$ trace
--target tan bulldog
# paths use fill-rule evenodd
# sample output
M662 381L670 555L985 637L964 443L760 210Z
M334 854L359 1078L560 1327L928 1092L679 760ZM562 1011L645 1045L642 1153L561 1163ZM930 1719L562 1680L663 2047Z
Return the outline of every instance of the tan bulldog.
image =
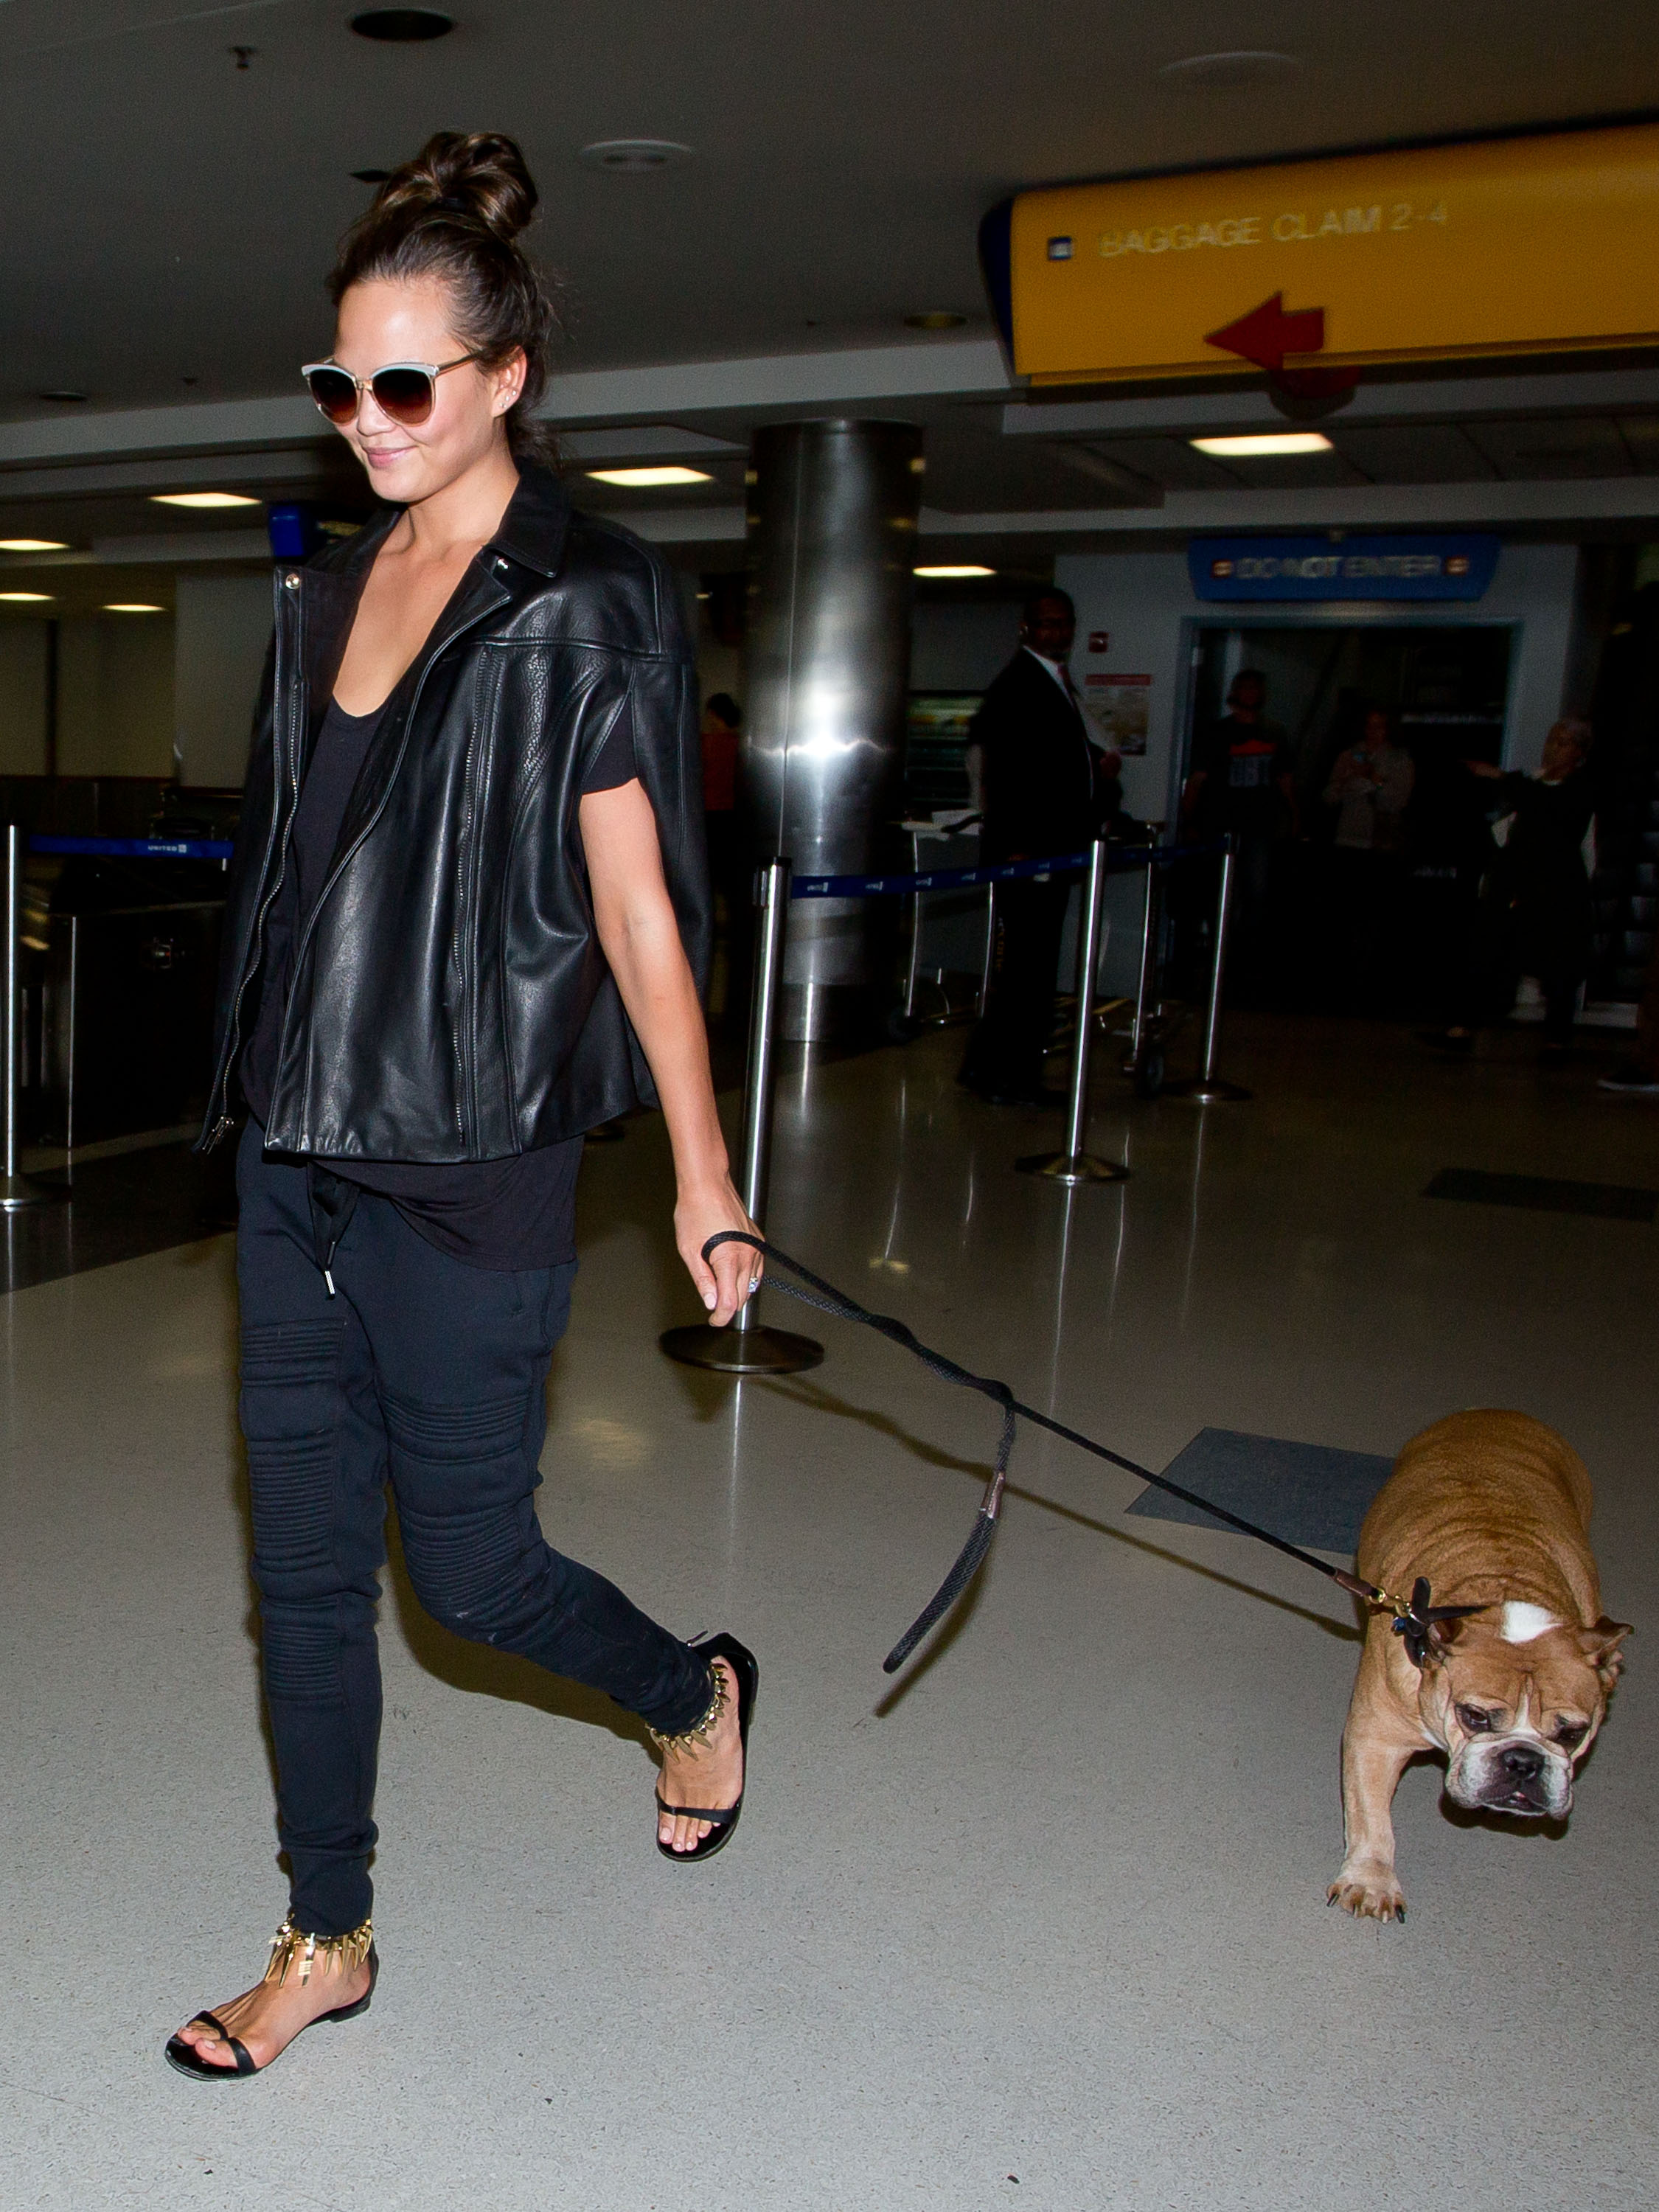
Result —
M1391 1802L1406 1764L1428 1749L1448 1756L1447 1794L1459 1806L1528 1819L1564 1819L1571 1807L1575 1770L1596 1735L1623 1660L1619 1647L1630 1628L1602 1617L1596 1566L1586 1540L1593 1494L1586 1468L1565 1440L1539 1421L1514 1411L1473 1410L1445 1418L1408 1442L1365 1518L1355 1561L1359 1576L1388 1592L1407 1595L1419 1576L1430 1581L1432 1606L1480 1605L1479 1613L1433 1624L1420 1669L1386 1612L1371 1616L1343 1736L1342 1770L1346 1856L1328 1897L1357 1916L1404 1919L1406 1902L1395 1875Z

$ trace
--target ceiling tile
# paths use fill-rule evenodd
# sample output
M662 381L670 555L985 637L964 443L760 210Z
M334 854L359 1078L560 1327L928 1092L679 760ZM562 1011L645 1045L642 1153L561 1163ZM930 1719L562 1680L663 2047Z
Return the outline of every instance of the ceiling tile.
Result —
M1628 476L1633 471L1631 456L1615 422L1602 416L1525 418L1469 425L1468 434L1506 478L1528 481Z
M1200 453L1179 437L1145 437L1088 441L1087 449L1101 459L1121 466L1168 490L1237 489L1243 479L1239 472Z
M1625 416L1619 419L1619 428L1638 471L1644 473L1659 471L1659 416Z
M1334 421L1323 425L1340 452L1374 482L1387 484L1419 484L1489 480L1495 472L1491 464L1455 425L1426 424L1347 428Z

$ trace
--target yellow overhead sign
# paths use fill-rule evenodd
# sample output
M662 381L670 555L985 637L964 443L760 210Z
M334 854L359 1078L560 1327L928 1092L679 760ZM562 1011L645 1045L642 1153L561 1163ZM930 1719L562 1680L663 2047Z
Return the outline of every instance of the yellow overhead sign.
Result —
M1278 329L1291 369L1659 343L1659 125L1644 124L1494 142L1025 192L1012 204L1010 268L1014 368L1039 385L1249 370ZM1227 329L1243 330L1247 356L1205 342Z

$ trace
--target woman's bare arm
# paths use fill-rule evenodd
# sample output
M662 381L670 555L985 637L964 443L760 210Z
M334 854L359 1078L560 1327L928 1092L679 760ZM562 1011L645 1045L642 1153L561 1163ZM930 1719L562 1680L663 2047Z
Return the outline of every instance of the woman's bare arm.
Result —
M752 1230L731 1178L727 1152L715 1105L702 1012L665 880L654 813L636 778L616 788L586 793L580 800L579 819L599 941L655 1080L670 1135L678 1184L675 1224L678 1248L715 1326L729 1322L747 1296L750 1278L761 1273L760 1257L744 1245L723 1245L706 1264L701 1248L708 1237L725 1229Z

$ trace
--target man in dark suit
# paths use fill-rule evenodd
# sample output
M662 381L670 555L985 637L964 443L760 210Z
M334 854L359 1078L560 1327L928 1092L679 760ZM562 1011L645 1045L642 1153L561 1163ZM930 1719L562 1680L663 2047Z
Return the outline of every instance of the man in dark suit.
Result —
M1020 649L989 687L970 729L969 747L979 751L984 823L981 857L988 863L1076 853L1089 843L1121 803L1117 757L1091 740L1066 664L1076 633L1073 605L1065 592L1051 586L1033 594L1021 612ZM988 1002L967 1052L959 1080L995 1103L1051 1103L1042 1085L1044 1052L1053 1024L1057 968L1071 878L1048 881L1025 879L997 886L997 934Z

